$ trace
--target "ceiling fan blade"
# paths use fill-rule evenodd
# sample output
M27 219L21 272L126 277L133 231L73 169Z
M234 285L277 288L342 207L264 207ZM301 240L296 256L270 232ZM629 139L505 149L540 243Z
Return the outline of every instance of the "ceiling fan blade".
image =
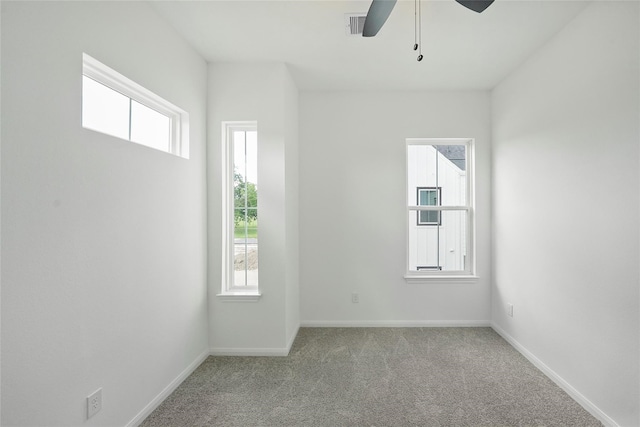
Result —
M363 29L363 37L370 37L375 36L385 23L395 5L397 0L373 0L366 17Z
M476 12L481 13L492 4L495 0L455 0L460 4L469 9Z

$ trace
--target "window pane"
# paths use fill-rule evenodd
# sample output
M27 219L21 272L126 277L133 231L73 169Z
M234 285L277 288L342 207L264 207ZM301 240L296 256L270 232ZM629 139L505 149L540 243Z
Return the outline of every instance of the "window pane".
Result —
M247 132L235 131L234 136L234 208L250 208L248 212L249 217L253 219L257 219L257 142L255 132Z
M246 134L246 176L247 182L251 182L257 187L258 182L257 169L257 131L247 131Z
M258 286L258 243L247 245L247 261L246 282L247 286L256 287Z
M428 224L433 225L437 225L439 222L439 212L437 211L419 211L418 213L420 218L419 225L426 225Z
M124 139L129 139L129 98L114 90L86 76L83 76L82 113L82 126L86 128Z
M244 209L246 206L246 184L244 183L242 175L238 174L239 173L234 173L234 209L240 209L238 208ZM244 217L245 212L243 209L242 213ZM238 214L236 211L236 218Z
M234 239L257 239L258 233L257 210L253 209L234 209Z
M467 212L462 210L452 211L410 211L409 246L409 271L431 270L454 271L464 271L467 258ZM424 218L429 220L436 219L439 213L441 220L441 224L427 227L417 225L417 214L435 214L435 216Z
M257 288L258 284L258 219L257 196L257 132L250 130L233 130L231 136L233 155L234 222L233 226L234 236L234 288L240 287Z
M429 197L428 196L428 190L419 190L419 196L418 205L423 206L428 204Z
M234 231L234 286L257 286L258 282L258 249L257 229L258 227L257 220L251 219L247 214L248 221L243 220L235 222ZM241 214L243 218L246 211L243 208Z
M236 174L234 177L234 208L248 208L247 215L253 218L257 218L257 188L255 184L251 182L242 182L242 175Z
M418 194L417 201L417 206L439 206L439 197L440 189L436 188L419 188L417 190ZM435 211L418 211L418 225L426 226L431 225L439 225L439 212Z
M256 244L246 245L243 244L235 246L234 269L234 287L258 287L258 245Z
M419 145L408 145L408 202L410 206L415 199L416 189L421 188L440 188L439 201L433 205L429 203L437 200L438 194L425 193L424 204L421 198L419 205L463 206L467 204L466 199L466 145Z
M437 206L438 204L438 193L436 190L432 190L428 192L427 196L427 202L426 204L430 206Z
M438 206L438 189L430 189L418 188L418 197L417 206Z
M246 286L246 271L245 267L247 264L247 249L245 243L239 244L236 243L234 246L234 275L233 279L234 281L233 285L240 287Z
M170 152L170 118L132 99L131 112L131 141L138 143L167 152Z
M466 145L435 145L434 148L447 160L455 165L459 169L462 171L466 170Z
M246 132L242 131L233 131L233 149L234 171L234 186L246 182L246 172L245 167L246 163L245 146L245 136ZM239 205L244 207L244 201Z

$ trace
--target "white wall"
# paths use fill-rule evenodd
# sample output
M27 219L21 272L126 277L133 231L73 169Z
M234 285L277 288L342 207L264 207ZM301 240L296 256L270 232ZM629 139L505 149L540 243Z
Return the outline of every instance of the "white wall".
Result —
M126 425L187 368L198 362L207 350L205 155L206 63L144 3L97 2L2 2L2 403L2 425ZM190 160L185 159L81 128L82 52L87 53L190 113ZM103 410L87 422L85 397L102 386Z
M285 64L232 64L214 63L209 66L208 154L209 276L209 341L212 352L218 354L286 354L291 337L286 335L298 330L294 327L296 308L296 260L289 260L286 255L294 252L296 243L295 156L297 131L296 114L297 92ZM259 235L259 286L262 296L258 302L228 302L215 295L221 292L222 262L222 207L221 203L222 177L222 121L255 121L258 127ZM291 326L286 322L291 318Z
M639 258L639 66L639 11L637 2L597 2L591 5L552 40L495 89L493 95L494 277L492 317L497 327L521 345L577 392L607 422L627 426L639 425ZM514 304L514 318L505 316L506 303Z
M301 93L300 116L300 246L301 316L303 324L313 325L456 324L488 324L490 317L490 100L488 92L470 92L378 93L356 92L316 93ZM457 284L451 283L407 284L404 278L406 263L406 167L405 140L409 137L468 137L476 139L477 271L480 278L476 283ZM360 303L351 303L351 292L359 293Z
M287 347L290 348L300 325L300 293L299 260L299 95L298 90L292 78L287 75L284 84L284 116L286 125L285 130L285 163L286 245L286 326Z

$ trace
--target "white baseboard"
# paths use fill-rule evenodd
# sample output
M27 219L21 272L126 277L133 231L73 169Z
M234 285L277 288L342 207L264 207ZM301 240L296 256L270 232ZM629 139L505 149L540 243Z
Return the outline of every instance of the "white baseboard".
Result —
M216 347L210 349L210 355L215 356L246 356L283 357L288 356L291 348L299 331L300 327L407 327L491 327L491 321L303 321L289 338L286 348L222 348Z
M298 325L295 330L291 337L290 336L287 345L287 355L289 354L294 342L296 337L297 337L300 327L300 325Z
M491 327L511 345L555 383L592 415L608 427L620 427L617 423L573 387L559 375L550 368L522 345L492 321Z
M300 326L298 326L295 330L291 337L289 337L285 348L226 348L214 347L210 349L210 356L234 356L279 357L283 357L288 356L294 341L297 336Z
M126 427L136 427L142 423L176 388L190 375L195 371L195 370L210 354L206 351L200 355L167 386L139 413L128 423L127 422Z
M210 356L251 356L276 357L282 357L287 356L289 352L287 348L210 348Z
M491 322L487 320L438 320L432 321L428 320L414 321L345 321L311 321L302 321L301 327L491 327Z

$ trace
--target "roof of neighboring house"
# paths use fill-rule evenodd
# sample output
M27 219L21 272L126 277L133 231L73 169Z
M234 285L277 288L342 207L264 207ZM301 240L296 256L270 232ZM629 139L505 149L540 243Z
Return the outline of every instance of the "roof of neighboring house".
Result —
M435 146L437 150L460 169L464 172L466 168L465 149L465 145L439 145Z

